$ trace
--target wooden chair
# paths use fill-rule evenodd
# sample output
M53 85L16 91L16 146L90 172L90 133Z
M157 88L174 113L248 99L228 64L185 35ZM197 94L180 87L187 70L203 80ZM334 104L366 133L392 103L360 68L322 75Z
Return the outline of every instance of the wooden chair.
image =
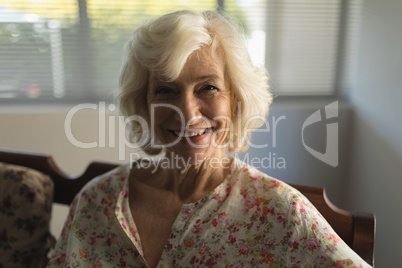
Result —
M304 194L320 212L342 239L360 256L370 265L374 266L375 219L374 215L370 213L352 213L339 209L328 200L324 188L320 187L290 184ZM57 166L51 156L43 154L30 153L0 148L0 162L8 163L28 167L42 172L51 177L54 182L54 202L69 205L75 196L79 191L89 180L110 170L118 166L117 164L94 162L89 165L86 170L81 176L73 177L62 172Z

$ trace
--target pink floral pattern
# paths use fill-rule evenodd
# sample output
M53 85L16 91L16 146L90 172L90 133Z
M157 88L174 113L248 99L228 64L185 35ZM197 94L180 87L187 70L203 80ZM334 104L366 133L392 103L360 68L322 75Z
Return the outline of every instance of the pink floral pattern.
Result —
M313 267L370 267L340 239L326 221L306 198L296 190L286 184L274 179L236 159L232 164L231 171L223 183L208 195L197 202L184 205L172 227L172 231L160 260L158 267ZM128 166L122 166L93 180L78 194L73 203L63 231L47 267L147 267L143 255L140 237L133 221L128 204L128 187L127 178L130 170Z

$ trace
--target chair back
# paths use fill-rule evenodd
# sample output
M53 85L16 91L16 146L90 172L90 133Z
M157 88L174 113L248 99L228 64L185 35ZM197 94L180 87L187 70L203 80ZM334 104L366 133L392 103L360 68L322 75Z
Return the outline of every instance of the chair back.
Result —
M54 183L54 202L62 204L70 205L70 204L75 196L87 182L97 176L105 173L118 166L118 164L99 162L92 162L87 168L83 174L79 176L72 176L67 174L60 170L53 159L50 155L36 153L24 152L0 148L0 162L3 162L16 165L28 167L39 171L51 177Z
M338 208L329 201L323 187L289 184L297 189L308 198L332 227L335 231L343 240L347 244L363 259L369 264L374 266L374 248L376 223L374 214L368 213L352 213ZM54 181L54 202L69 205L72 201L74 197L86 183L95 177L105 173L118 166L118 164L99 162L92 162L81 176L71 176L63 172L59 169L50 155L24 152L0 148L0 162L28 167L42 172L48 175Z

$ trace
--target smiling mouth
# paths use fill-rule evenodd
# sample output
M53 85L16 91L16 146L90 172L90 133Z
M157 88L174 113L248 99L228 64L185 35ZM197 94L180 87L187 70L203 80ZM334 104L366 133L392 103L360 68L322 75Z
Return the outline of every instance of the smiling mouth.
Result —
M205 134L208 131L212 129L213 128L208 128L197 131L184 131L183 134L182 136L180 131L177 131L169 130L171 133L178 137L191 138Z

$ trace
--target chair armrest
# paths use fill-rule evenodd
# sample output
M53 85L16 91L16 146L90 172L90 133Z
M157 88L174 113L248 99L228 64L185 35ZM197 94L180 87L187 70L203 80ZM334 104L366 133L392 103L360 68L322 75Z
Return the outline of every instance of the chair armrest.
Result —
M366 262L374 266L374 256L376 228L376 222L375 215L370 213L355 213L354 217L353 248L357 254L363 258Z

